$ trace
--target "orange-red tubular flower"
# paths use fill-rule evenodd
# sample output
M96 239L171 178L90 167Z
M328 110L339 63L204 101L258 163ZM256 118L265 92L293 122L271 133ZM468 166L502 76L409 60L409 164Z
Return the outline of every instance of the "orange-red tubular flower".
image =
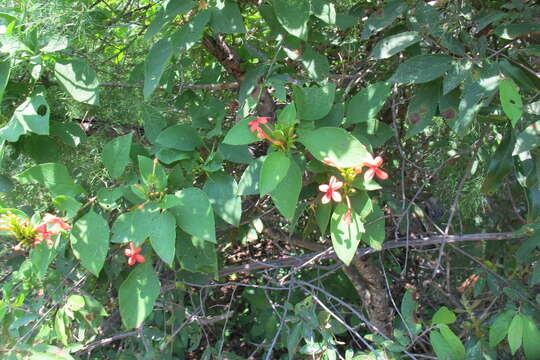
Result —
M259 132L261 123L262 124L267 124L269 118L271 117L260 117L256 119L249 122L248 123L249 127L250 125L250 131L255 132Z
M343 186L343 182L337 180L336 176L331 176L328 184L323 184L319 186L319 190L325 193L322 198L322 204L326 204L333 200L336 202L341 202L342 200L341 194L337 191Z
M139 254L142 249L141 247L135 248L133 242L130 242L129 247L129 249L125 249L124 253L128 258L128 265L131 266L135 265L138 262L142 263L145 262L145 257Z
M365 166L369 168L364 174L364 178L366 181L370 181L376 175L379 179L384 180L388 179L388 174L379 167L383 164L383 160L381 156L378 156L373 159L364 160L361 166Z

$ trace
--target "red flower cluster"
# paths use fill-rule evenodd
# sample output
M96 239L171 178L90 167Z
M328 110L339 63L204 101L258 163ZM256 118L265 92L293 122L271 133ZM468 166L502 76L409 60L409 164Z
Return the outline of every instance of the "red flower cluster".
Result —
M32 225L28 219L24 219L8 210L6 213L0 216L0 231L5 231L9 235L13 236L19 242L13 249L18 250L24 247L29 247L34 246L46 240L47 245L52 246L54 243L51 237L60 234L61 232L70 230L71 226L61 218L51 214L45 214L40 223L36 225Z
M142 263L145 262L145 257L139 254L140 253L142 249L141 247L135 248L133 242L130 242L129 247L129 249L125 249L124 253L128 258L128 265L131 266L135 265L138 262Z
M381 180L385 180L390 176L383 170L379 168L383 164L383 160L381 156L373 157L369 155L370 157L361 161L357 166L352 167L352 173L350 169L340 169L338 165L328 158L323 160L323 163L330 166L338 168L347 182L353 181L356 176L361 173L364 167L369 167L364 174L364 181L371 181L375 175ZM319 186L319 190L325 193L320 201L324 204L327 204L332 200L336 202L342 202L342 195L337 191L343 187L343 182L337 180L336 176L331 176L328 184L323 184ZM345 194L345 198L347 203L347 211L344 217L344 221L350 224L352 220L352 209L350 200L348 194Z
M34 239L34 245L39 244L41 241L46 240L48 245L51 246L53 245L53 240L52 242L51 236L57 235L63 231L67 231L71 229L71 225L67 223L61 218L51 214L46 213L43 218L41 223L34 229L37 234Z
M273 132L273 130L267 125L268 123L268 119L270 119L270 117L260 117L256 119L249 122L248 121L249 128L250 126L250 131L258 133L255 135L260 139L268 140L270 142L278 146L283 146L283 143L281 141L273 139L261 128L261 124L265 126L268 131Z

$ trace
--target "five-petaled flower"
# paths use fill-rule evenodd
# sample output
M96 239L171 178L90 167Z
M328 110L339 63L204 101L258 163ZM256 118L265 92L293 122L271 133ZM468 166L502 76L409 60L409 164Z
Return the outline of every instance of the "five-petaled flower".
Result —
M370 181L376 175L379 179L384 180L388 179L388 174L379 167L383 164L383 160L381 156L377 156L376 158L364 160L361 165L370 168L365 172L364 177L365 181Z
M341 194L337 191L343 186L343 182L337 180L336 176L331 176L328 184L323 184L319 186L319 190L325 193L322 198L322 204L326 204L333 200L336 202L340 202L342 199Z
M136 264L138 262L142 263L145 262L145 257L139 254L140 253L142 249L141 247L135 248L133 242L130 242L129 247L129 249L125 249L125 254L128 258L128 265L132 266Z

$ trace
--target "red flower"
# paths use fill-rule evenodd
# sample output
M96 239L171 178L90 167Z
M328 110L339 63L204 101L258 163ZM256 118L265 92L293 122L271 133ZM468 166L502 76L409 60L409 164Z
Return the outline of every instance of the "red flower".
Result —
M382 157L378 156L373 159L364 160L362 163L362 166L366 166L370 168L365 172L364 177L365 181L370 181L376 175L379 179L384 180L388 179L388 175L386 172L379 168L383 163L383 161Z
M34 246L42 242L40 241L46 240L49 246L53 245L53 243L51 237L52 235L56 235L56 234L47 230L47 225L48 224L44 223L34 228L37 233L37 234L34 239Z
M67 223L61 218L51 214L47 213L46 213L43 218L43 224L52 224L50 231L55 235L61 232L62 231L66 231L71 229L71 225Z
M125 249L125 254L128 258L128 265L132 266L136 264L138 262L142 263L145 262L145 257L139 254L142 249L143 248L139 247L135 249L133 242L130 242L129 247L129 249Z
M322 204L326 204L333 200L336 202L340 202L342 199L341 194L337 191L343 186L343 182L337 180L335 176L331 176L328 184L323 184L319 186L319 190L326 193L322 198Z
M259 133L260 128L260 124L267 124L269 118L271 117L260 117L256 119L249 122L248 123L249 127L250 125L250 131Z
M269 117L260 117L256 119L249 122L247 123L250 127L250 131L255 132L256 132L257 139L258 138L262 140L267 140L277 146L283 146L283 143L281 141L273 139L268 135L260 125L262 124L267 128L270 133L272 133L272 129L267 125Z

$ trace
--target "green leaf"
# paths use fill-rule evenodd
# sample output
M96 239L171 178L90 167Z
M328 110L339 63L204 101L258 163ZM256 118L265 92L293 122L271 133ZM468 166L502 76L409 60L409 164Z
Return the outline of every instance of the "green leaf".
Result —
M292 103L287 104L281 111L278 116L278 124L283 126L285 127L289 127L293 126L298 122L297 118L297 114L294 102L290 102Z
M505 79L499 82L499 92L501 104L506 115L511 121L514 128L516 124L521 117L523 110L523 105L522 100L517 87L513 81L508 79Z
M504 339L508 331L508 327L510 326L510 322L512 318L516 312L513 310L508 310L498 315L495 320L489 329L489 346L493 348Z
M341 126L344 122L345 105L342 103L335 103L330 111L326 116L315 123L315 127L337 127Z
M77 101L93 105L97 105L99 102L99 81L96 73L88 64L84 59L75 59L69 61L57 62L54 69L56 78L64 87L71 96Z
M50 121L50 134L58 137L65 143L70 146L75 148L80 144L86 140L86 135L79 125L75 123L71 122L62 122Z
M250 144L254 142L261 141L257 137L255 133L250 130L248 123L256 119L255 117L246 117L235 124L227 133L223 141L223 143L231 145L245 145Z
M82 206L82 204L74 198L70 196L61 195L54 198L53 201L54 205L60 210L65 212L66 216L71 219L75 217L79 210Z
M0 103L1 105L4 93L5 89L9 80L11 67L11 59L7 59L3 61L0 61Z
M508 131L490 160L488 167L487 174L481 189L482 192L486 194L492 194L499 188L504 178L514 170L514 163L512 157L512 153L515 146L515 140L514 131Z
M139 155L138 157L138 162L141 178L144 184L151 190L159 192L164 191L167 184L167 175L163 167L157 160L153 160L147 157Z
M75 197L76 196L84 191L82 187L74 182L69 173L65 165L54 163L48 163L44 164L41 164L28 169L17 175L14 177L22 184L28 184L36 182L48 188L52 193L55 196L63 195Z
M540 283L540 262L537 262L532 272L529 276L529 286L534 286L539 283Z
M286 176L291 163L291 161L283 152L273 152L266 157L262 166L259 181L259 187L260 195L262 196L274 190Z
M365 231L365 229L361 218L353 209L351 212L351 224L347 223L344 218L347 212L347 206L343 201L337 205L332 215L330 229L333 247L338 258L347 266L349 266L354 256L360 242L362 235Z
M115 221L112 227L112 233L111 242L116 243L122 243L133 242L135 246L141 245L148 235L146 232L143 232L145 219L141 215L141 211L134 211L121 214Z
M174 149L182 151L191 151L198 147L204 145L197 131L190 126L182 124L178 124L167 128L158 135L155 142L168 148Z
M322 0L311 0L311 13L318 18L323 21L333 26L336 22L336 12L334 4L326 2Z
M347 124L351 124L363 122L367 122L370 120L375 119L377 114L382 108L388 97L391 93L391 84L389 83L378 82L363 89L352 98L351 98L347 104Z
M514 65L505 59L503 59L498 62L498 69L504 76L514 80L517 85L524 91L536 91L540 85L537 79L533 77L527 72L517 65Z
M365 226L366 232L363 238L365 243L366 243L371 247L377 250L382 250L382 244L385 240L386 235L385 230L385 221L383 212L377 204L372 203L372 211L366 219L366 223Z
M276 16L280 24L292 35L304 40L307 40L308 32L307 24L310 16L310 4L308 1L300 0L272 0L273 8Z
M162 75L173 53L173 47L170 40L167 38L163 38L154 44L146 57L144 71L145 69L143 93L145 101L147 101L158 86Z
M486 67L482 72L479 79L475 79L469 74L463 86L463 94L459 106L459 117L451 124L451 128L461 137L465 135L467 130L475 119L478 112L484 104L484 100L490 97L497 90L500 77L497 71L492 67Z
M41 135L49 135L49 125L50 109L48 103L43 95L38 95L26 99L23 103L16 108L10 121L7 125L0 129L0 139L4 139L10 142L17 142L20 136L30 132Z
M40 52L46 53L50 53L57 52L63 50L64 50L68 47L69 43L69 41L66 37L57 35L53 35L51 38L47 39L47 44L40 48Z
M160 282L150 262L149 261L138 265L131 271L129 275L119 288L119 301L120 313L124 326L128 329L135 328L142 324L148 315L152 312L154 304L160 293Z
M538 121L529 125L517 136L515 146L512 155L517 155L521 153L529 151L534 149L540 145L540 121Z
M55 320L54 327L56 335L62 344L67 345L68 343L68 336L66 330L66 324L69 320L67 317L63 308L61 308L56 312L55 316Z
M211 13L209 10L200 10L191 20L190 22L185 24L181 28L171 35L170 39L172 45L175 49L176 53L181 52L187 51L199 41L203 33L206 24L210 21Z
M12 190L14 186L14 185L10 178L4 175L0 174L0 193L6 193Z
M22 152L34 160L37 164L52 162L56 162L59 160L59 156L60 150L57 144L50 136L30 134L30 135L24 137L20 142L22 145Z
M537 327L533 320L530 316L524 317L523 336L523 349L527 360L540 360L540 332Z
M327 58L314 50L307 44L301 57L301 61L309 76L311 78L317 81L322 81L328 77L330 73L330 66Z
M510 323L508 330L508 334L507 337L509 346L513 356L520 347L521 347L523 338L524 324L524 316L520 314L516 314Z
M300 119L307 120L319 120L326 116L330 111L333 105L336 87L334 83L330 83L321 87L312 86L314 87L294 87L294 98L297 110L297 114Z
M102 160L111 177L115 179L122 175L129 161L133 133L126 134L128 135L116 137L105 145L103 149Z
M419 333L421 329L421 325L418 321L416 317L417 307L418 309L418 303L414 300L413 295L413 290L408 288L403 296L400 308L404 321L408 331L412 332L413 335Z
M405 2L399 1L392 1L382 9L378 9L371 14L368 19L364 24L360 40L365 40L393 23L394 20L406 10L408 6Z
M248 165L254 162L254 158L253 158L247 145L230 145L221 143L218 147L218 153L222 156L223 160L239 164L246 164Z
M162 203L163 209L170 209L171 213L175 216L178 225L186 232L200 239L214 243L216 243L215 226L214 216L211 204L205 192L197 188L188 188L175 192L175 195L166 195Z
M43 241L33 247L30 251L30 260L32 264L32 268L39 279L43 279L48 269L48 267L57 254L57 249L52 246L48 246L48 244L44 241Z
M176 16L184 13L196 6L198 6L196 2L189 0L185 1L170 1L165 4L157 13L144 36L144 40L149 40L155 35L160 32L163 26L168 22L172 21Z
M211 16L210 25L216 32L225 34L238 33L245 33L245 28L241 14L237 4L229 0L218 0L216 6L211 9Z
M509 40L513 40L518 37L532 33L536 33L540 32L540 24L536 22L531 23L519 23L515 24L505 23L500 25L495 29L494 33L503 39Z
M194 153L192 152L188 152L176 150L174 149L165 148L160 150L156 153L157 160L158 159L163 163L168 165L181 160L191 159Z
M434 55L420 55L412 58L400 64L394 75L390 78L390 82L406 84L417 83L424 83L429 82L443 75L450 67L452 63L452 57L445 55L436 54Z
M316 221L319 228L321 232L321 234L323 237L326 233L327 228L329 223L332 212L332 205L331 203L325 204L320 203L317 207L316 212Z
M206 241L202 241L183 232L179 232L177 244L177 257L180 264L181 268L191 272L200 272L212 274L216 274L218 269L217 254L215 245Z
M265 157L258 158L244 170L244 171L238 185L238 195L254 195L259 194L259 185L260 171L262 167Z
M452 359L461 360L465 359L465 348L461 341L448 326L444 325L439 326L440 332L444 339L447 343L452 352Z
M449 70L443 80L443 95L446 95L457 87L465 80L467 76L470 72L472 68L472 62L463 60L461 61L453 61Z
M382 145L391 138L395 135L394 130L391 126L383 122L377 120L373 120L373 126L371 122L357 124L351 134L355 136L359 140L374 149Z
M442 360L458 360L454 357L454 353L444 338L439 331L435 330L430 332L430 342L436 355L437 355L437 359Z
M167 211L162 212L157 209L149 209L145 208L144 214L149 214L150 216L146 217L145 223L147 224L146 230L150 239L150 243L157 254L162 260L170 266L173 264L175 252L176 230L176 224L175 217Z
M143 120L144 128L144 135L149 142L154 143L156 142L156 139L163 129L167 126L167 122L158 110L151 106L143 103L141 111L141 116Z
M381 40L376 44L370 55L376 59L385 59L390 57L400 52L406 48L420 41L421 37L418 32L414 31L409 31L407 32L403 32L395 35L389 36Z
M454 313L445 306L442 306L433 316L431 322L433 325L446 324L450 324L456 321L456 317Z
M431 121L436 112L439 100L439 96L441 84L439 80L418 85L415 91L414 96L410 102L407 111L407 119L411 125L408 130L405 137L407 139L416 135L424 130L431 124Z
M241 198L237 195L238 191L238 186L235 179L230 175L220 172L209 174L209 175L203 189L207 195L213 207L215 213L225 221L232 225L237 226L239 225L242 213L242 207Z
M295 215L296 207L297 209L298 200L302 186L302 173L301 171L294 161L291 160L286 174L284 178L270 193L272 200L282 215L288 220L292 220Z
M323 127L313 131L305 132L299 137L299 141L307 148L312 155L320 161L323 161L327 158L338 166L343 168L356 166L364 159L370 158L370 155L364 145L359 142L356 138L343 129L334 127Z
M80 261L83 267L85 268L97 277L102 268L105 261L109 246L109 237L110 235L108 223L104 218L93 211L90 211L77 221L73 226L70 236L71 245L74 254Z
M454 89L454 90L444 95L439 96L439 104L438 104L440 116L449 123L453 123L457 119L459 108L460 99L461 93L459 89Z

